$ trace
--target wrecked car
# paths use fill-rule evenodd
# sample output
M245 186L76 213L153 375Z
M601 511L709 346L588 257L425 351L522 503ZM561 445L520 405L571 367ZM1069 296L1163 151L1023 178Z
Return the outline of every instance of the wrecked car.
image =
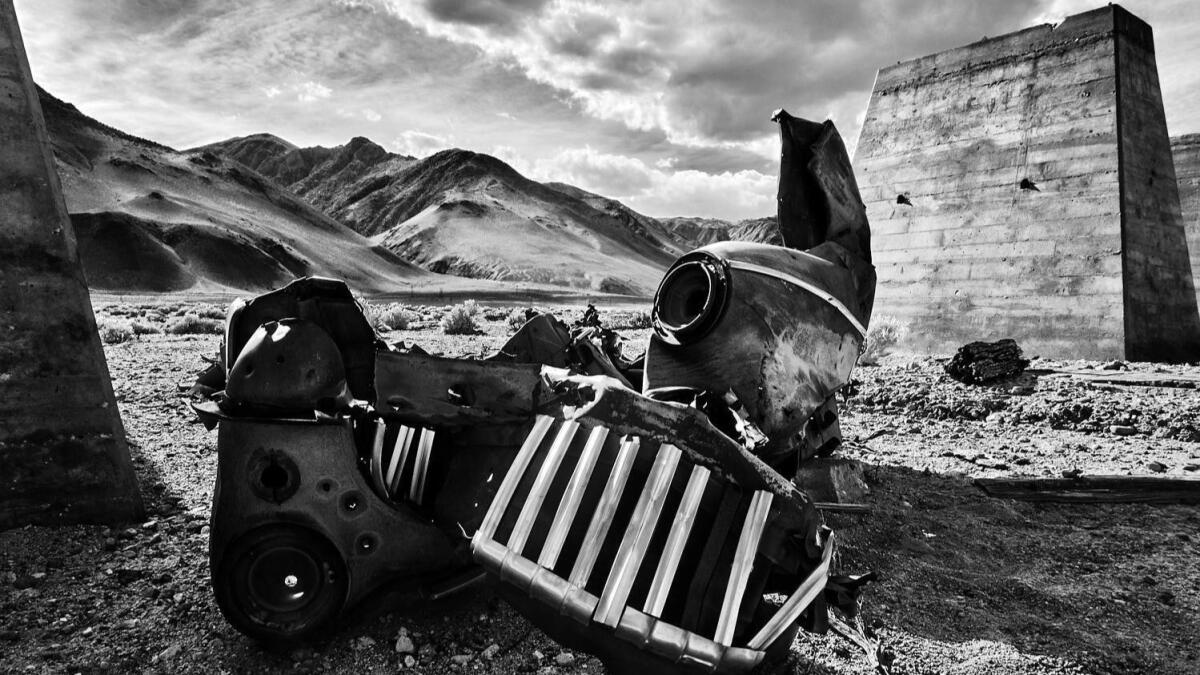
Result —
M867 221L844 147L832 124L803 121L781 110L780 246L740 242L711 244L681 257L665 274L653 301L653 334L645 356L628 361L597 322L572 330L548 314L533 316L496 355L483 359L451 359L380 341L345 283L308 278L230 308L222 354L197 384L199 416L218 430L218 474L209 539L213 589L222 613L240 631L265 641L302 640L325 635L343 612L387 582L400 581L435 598L465 587L487 573L503 596L534 623L567 646L595 654L614 672L746 671L789 645L798 630L824 631L829 602L853 613L858 596L853 579L830 575L834 538L811 499L791 480L798 462L827 450L837 417L832 395L848 381L865 337L874 291ZM765 600L769 592L786 596L782 606Z

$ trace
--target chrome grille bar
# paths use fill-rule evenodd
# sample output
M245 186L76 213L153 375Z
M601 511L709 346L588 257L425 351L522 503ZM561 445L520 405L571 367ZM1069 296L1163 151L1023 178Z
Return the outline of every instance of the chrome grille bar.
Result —
M573 584L581 588L585 586L591 575L602 545L606 538L641 442L637 437L624 436L614 465L584 539L583 544L574 564L569 580Z
M749 642L748 647L752 649L765 649L781 636L787 629L825 588L833 547L833 535L829 534L824 542L822 561L809 575L783 605Z
M568 420L563 422L555 439L537 475L508 540L507 546L516 553L522 553L547 493L564 456L579 426L577 422Z
M755 491L739 539L714 638L715 643L725 646L731 646L741 603L773 498L772 492Z
M435 434L435 430L426 428L421 430L421 432L409 494L411 500L419 504L423 503L425 485Z
M677 447L664 443L660 448L653 468L636 506L630 523L621 542L616 559L609 575L594 618L599 623L613 627L619 622L636 576L656 525L672 479L682 453Z
M533 455L541 443L554 421L552 417L543 415L536 418L533 428L520 449L497 491L476 535L477 538L490 539L494 536L500 521Z
M410 426L402 425L399 430L393 449L386 477L385 485L389 496L395 497L398 491L401 474L410 450L413 430Z
M376 419L375 424L370 461L370 465L371 477L377 487L386 491L387 487L383 480L382 453L383 444L386 431L386 423L381 419Z
M657 617L661 615L664 606L691 530L706 486L712 472L700 465L694 465L674 520L647 597L643 610L647 614Z
M568 532L575 519L579 506L600 453L608 436L608 429L602 426L597 426L592 428L585 446L563 496L537 562L541 567L552 568L556 565Z

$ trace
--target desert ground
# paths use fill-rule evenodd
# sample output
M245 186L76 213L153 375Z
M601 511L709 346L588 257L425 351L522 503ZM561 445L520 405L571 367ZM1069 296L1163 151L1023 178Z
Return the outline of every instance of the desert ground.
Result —
M1200 390L1187 386L1134 386L1106 376L1128 372L1154 374L1179 384L1200 376L1200 367L1033 360L1030 370L1015 380L988 386L961 385L942 374L943 359L892 353L875 366L859 368L843 402L842 424L847 443L840 454L863 461L870 493L867 515L828 515L841 545L836 567L849 572L876 571L881 578L866 591L862 622L891 673L1020 674L1049 673L1200 673L1200 510L1193 506L1035 504L990 498L971 482L978 477L1063 474L1200 474ZM327 642L272 652L238 633L221 618L208 584L207 531L216 459L216 435L197 423L184 391L220 343L212 330L224 308L212 302L99 298L94 302L101 323L141 326L105 349L148 512L147 522L128 526L27 527L0 533L0 670L7 672L90 673L115 672L595 673L604 670L594 658L561 649L483 587L439 603L419 603L395 592L356 609ZM386 332L387 341L414 341L428 350L465 358L494 351L509 334L506 307L484 308L481 336L444 336L436 323L446 307L413 307L409 329ZM800 634L786 659L764 665L765 672L839 674L874 672L858 646L836 635ZM602 319L619 327L637 307L602 308ZM645 348L647 329L625 329L629 353ZM198 333L161 332L187 322ZM553 309L568 319L579 315L577 306Z

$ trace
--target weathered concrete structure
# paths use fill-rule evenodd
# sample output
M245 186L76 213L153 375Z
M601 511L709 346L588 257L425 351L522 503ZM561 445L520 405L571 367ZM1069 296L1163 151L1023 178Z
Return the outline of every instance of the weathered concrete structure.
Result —
M40 106L11 0L0 0L0 283L0 455L0 530L17 524L125 520L140 517L142 507L126 441L53 159Z
M894 315L909 327L908 347L947 354L966 342L1014 337L1030 355L1175 361L1200 359L1200 325L1149 26L1117 5L1069 17L1060 26L1043 25L879 70L854 162L872 226L874 261L878 269L877 313Z
M1172 151L1177 179L1184 227L1191 259L1193 279L1198 285L1197 292L1198 302L1200 302L1200 134L1190 134L1172 138Z

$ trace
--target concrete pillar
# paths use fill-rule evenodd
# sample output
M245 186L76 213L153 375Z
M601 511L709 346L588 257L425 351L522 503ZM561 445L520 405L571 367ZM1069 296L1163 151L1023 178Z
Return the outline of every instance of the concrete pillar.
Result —
M854 162L872 229L872 249L878 277L875 314L892 314L908 327L907 348L948 354L966 342L1014 337L1028 355L1069 358L1188 361L1200 358L1200 323L1157 75L1150 26L1117 5L1067 17L1059 26L1038 26L879 70Z
M1197 285L1198 301L1200 301L1200 134L1190 134L1172 138L1172 147L1184 226L1191 260L1193 280Z
M142 518L143 508L77 250L75 236L67 214L39 102L11 0L0 0L0 529L27 523L116 522Z

